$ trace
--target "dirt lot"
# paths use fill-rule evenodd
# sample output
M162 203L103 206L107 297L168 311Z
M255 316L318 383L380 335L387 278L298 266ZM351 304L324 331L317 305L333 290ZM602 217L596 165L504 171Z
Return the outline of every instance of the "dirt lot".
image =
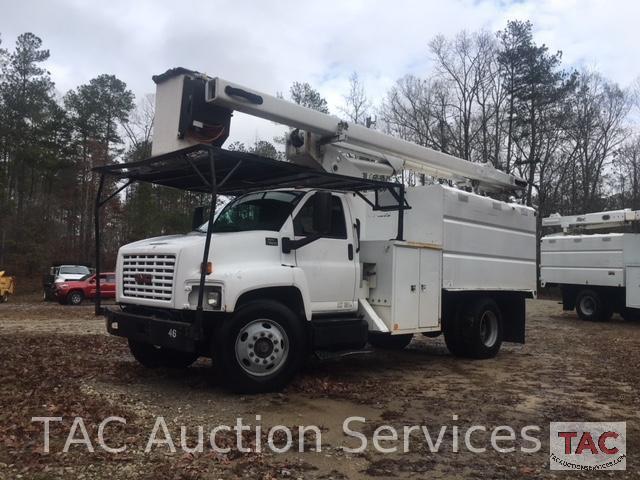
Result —
M362 478L638 478L640 443L640 323L626 323L617 318L606 324L583 323L573 313L563 313L556 301L540 300L529 302L526 346L505 346L496 360L468 361L450 357L441 339L416 338L404 352L379 352L308 366L295 382L282 393L243 397L230 394L219 386L204 358L186 371L146 370L133 362L122 339L106 336L102 320L93 317L91 306L67 307L39 302L34 298L16 297L0 307L0 478L172 479L279 478L357 479ZM550 472L548 457L549 421L627 421L627 471L606 473ZM526 425L540 425L542 448L536 453L523 453L520 448L533 446L519 436L513 453L497 453L490 447L490 434L473 436L475 445L488 447L485 453L472 453L463 446L454 453L453 427L460 429L460 439L471 425L484 425L489 432L498 425L510 425L518 432ZM420 431L411 436L407 454L402 440L383 442L382 447L398 446L398 453L379 453L370 444L375 428L386 423L402 434L404 426L427 426L435 440L442 425L447 427L439 453L432 453ZM291 428L297 446L298 425L321 427L321 452L314 451L314 435L304 436L305 453L276 454L266 447L268 428L280 424ZM231 446L227 454L215 453L210 446L208 435L216 425L235 425L237 416L253 429L243 439L244 446L256 446L255 425L261 424L263 453L238 451L234 432L223 432L216 437L218 446ZM84 445L72 445L67 453L61 453L75 416L82 417L96 451L88 454ZM178 450L173 454L164 445L143 453L158 416L163 416ZM363 432L370 446L362 453L348 453L343 447L357 447L361 441L343 433L342 421L351 416L365 417L365 423L352 422L351 428ZM103 433L107 445L128 447L121 453L107 453L98 446L98 424L107 416L123 416L128 424L111 423ZM64 421L52 423L50 453L43 453L43 424L31 422L33 416L61 416ZM204 426L204 452L187 453L180 448L180 427L184 425L189 446L196 444L198 425ZM280 431L274 444L282 446L286 439ZM82 438L79 428L74 438Z

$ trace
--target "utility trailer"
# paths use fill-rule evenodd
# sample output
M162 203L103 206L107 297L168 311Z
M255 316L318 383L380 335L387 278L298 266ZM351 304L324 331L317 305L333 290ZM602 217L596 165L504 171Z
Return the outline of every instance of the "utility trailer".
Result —
M640 319L640 234L621 232L640 223L640 211L622 210L591 213L584 215L563 216L556 214L542 220L543 227L560 227L562 232L544 236L541 240L540 286L559 286L562 292L564 310L575 310L582 320L608 321L614 313L619 313L626 319Z
M443 331L448 349L457 356L486 359L497 354L503 341L524 343L525 299L536 296L536 225L534 209L488 196L517 194L526 185L522 180L483 164L476 164L398 139L218 78L183 69L174 69L156 77L156 122L152 157L140 162L99 167L100 186L96 203L96 256L99 275L100 207L132 182L142 182L211 194L207 221L197 209L191 233L142 240L119 248L116 271L116 308L102 309L98 293L95 313L105 315L108 333L128 338L131 354L144 366L187 367L200 356L212 357L219 372L236 391L251 392L279 389L293 377L308 354L334 355L363 350L368 343L381 348L405 348L416 333L434 337ZM228 135L233 110L290 126L284 162L221 148ZM406 168L444 180L409 188L401 182ZM233 197L225 207L215 213L217 195ZM109 184L117 186L111 194L104 192Z

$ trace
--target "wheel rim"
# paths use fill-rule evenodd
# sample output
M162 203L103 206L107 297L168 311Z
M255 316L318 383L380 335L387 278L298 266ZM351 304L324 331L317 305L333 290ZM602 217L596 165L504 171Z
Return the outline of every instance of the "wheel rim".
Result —
M260 377L273 374L283 367L288 356L289 351L287 334L280 324L268 319L258 319L251 322L241 329L236 338L235 347L236 359L243 370L251 375Z
M594 314L595 310L595 300L590 296L583 296L580 301L580 308L583 313L588 316L592 316Z
M71 296L71 302L72 304L76 304L80 303L81 299L80 295L76 293L73 293Z
M498 336L498 321L497 316L494 312L490 310L486 310L482 315L480 322L480 337L482 342L486 347L490 348L494 346L497 340Z

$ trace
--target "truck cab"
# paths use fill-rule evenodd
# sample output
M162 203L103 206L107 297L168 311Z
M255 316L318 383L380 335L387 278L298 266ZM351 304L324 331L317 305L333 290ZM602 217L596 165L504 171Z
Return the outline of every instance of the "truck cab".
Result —
M257 289L277 287L290 290L291 298L297 298L306 318L310 319L313 314L356 311L356 285L358 277L354 245L357 240L348 196L343 193L312 190L283 190L251 192L228 203L214 219L212 240L214 246L206 282L206 310L233 313L241 296ZM134 301L139 304L153 306L160 304L179 310L193 309L196 304L201 261L199 257L207 227L205 223L189 234L155 238L133 243L122 247L118 255L117 282L123 287L117 291L117 300L121 302ZM315 209L319 207L318 196L328 196L330 203L327 231L305 248L296 248L296 243L320 233ZM283 243L290 245L290 251L283 252ZM153 281L148 283L145 273L153 276Z
M230 201L215 217L212 236L213 250L208 264L201 267L201 253L205 240L207 222L189 234L153 238L122 246L118 254L116 277L117 289L116 300L125 312L135 315L127 323L113 317L107 326L110 333L127 336L134 356L146 366L185 366L201 355L213 355L220 362L235 363L223 354L231 348L241 360L237 380L247 374L255 380L275 371L286 362L279 354L300 354L314 348L362 348L367 342L367 322L357 315L361 284L357 222L353 215L354 194L313 189L278 189L252 192ZM198 299L200 268L207 269L204 297L204 309L210 322L205 325L207 341L193 341L188 327L193 321ZM222 331L225 320L247 314L253 323L231 322L246 331L236 333L237 340L222 342L212 351L211 341L229 336ZM150 325L148 315L167 318L169 323ZM166 355L156 345L163 345L178 362L169 364ZM148 350L149 333L165 338L155 338L156 349ZM239 387L245 390L262 386L247 382ZM251 336L257 343L245 343L242 339ZM260 311L259 319L253 318L252 311ZM281 378L288 380L290 373L286 372ZM151 332L156 327L164 333ZM281 342L279 349L274 338ZM179 352L190 351L190 355Z

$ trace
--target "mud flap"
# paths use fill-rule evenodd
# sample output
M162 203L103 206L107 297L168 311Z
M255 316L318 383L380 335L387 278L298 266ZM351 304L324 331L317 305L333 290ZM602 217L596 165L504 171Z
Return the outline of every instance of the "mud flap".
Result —
M525 320L526 316L525 305L525 299L523 295L510 295L499 300L499 305L501 310L503 321L503 340L509 342L520 343L525 344Z

